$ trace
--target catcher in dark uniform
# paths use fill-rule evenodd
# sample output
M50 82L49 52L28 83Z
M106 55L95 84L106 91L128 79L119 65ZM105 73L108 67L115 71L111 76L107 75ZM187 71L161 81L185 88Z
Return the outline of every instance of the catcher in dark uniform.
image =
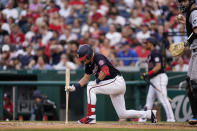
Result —
M189 124L197 124L197 9L195 4L195 0L177 0L177 2L182 13L177 16L177 21L181 24L187 25L186 26L187 34L188 38L186 42L185 41L184 46L189 46L191 51L191 57L189 63L189 69L186 80L187 82L187 86L186 88L190 103L193 116L189 121ZM185 15L182 15L183 14Z

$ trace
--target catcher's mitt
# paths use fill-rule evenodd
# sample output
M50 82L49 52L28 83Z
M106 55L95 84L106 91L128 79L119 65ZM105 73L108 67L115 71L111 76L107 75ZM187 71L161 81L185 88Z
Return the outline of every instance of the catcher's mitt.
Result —
M183 54L185 48L184 43L185 42L181 42L179 43L175 43L171 44L169 50L171 55L174 56L179 56Z

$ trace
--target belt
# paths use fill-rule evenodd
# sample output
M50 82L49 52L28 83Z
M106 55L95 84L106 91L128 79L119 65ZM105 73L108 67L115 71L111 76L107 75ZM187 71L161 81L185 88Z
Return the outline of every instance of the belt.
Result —
M196 49L192 49L193 52L197 52L197 47Z

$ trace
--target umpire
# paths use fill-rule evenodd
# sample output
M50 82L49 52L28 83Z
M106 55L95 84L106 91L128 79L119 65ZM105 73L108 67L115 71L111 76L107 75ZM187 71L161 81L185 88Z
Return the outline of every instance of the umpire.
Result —
M177 17L177 21L181 24L187 25L186 26L187 34L188 38L186 43L185 41L185 46L189 46L191 51L191 57L189 63L189 71L188 71L186 80L187 82L187 86L186 88L190 103L193 115L193 118L189 120L189 124L193 125L196 124L197 124L197 65L197 27L197 9L195 4L195 0L177 0L179 7L179 8L183 14L187 15L185 16L184 16L180 14Z

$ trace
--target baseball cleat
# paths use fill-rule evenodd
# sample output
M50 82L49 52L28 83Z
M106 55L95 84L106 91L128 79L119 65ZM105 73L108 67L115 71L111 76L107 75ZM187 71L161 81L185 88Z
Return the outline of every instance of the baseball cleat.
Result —
M147 120L147 118L139 118L138 122L146 122Z
M157 111L155 110L151 110L151 122L153 123L157 123L156 114Z
M96 124L96 119L92 118L91 119L88 115L87 117L85 117L79 120L78 121L79 124Z
M190 125L194 125L197 124L197 118L193 118L188 121L188 122Z
M175 122L175 120L174 119L171 119L167 120L167 122Z

